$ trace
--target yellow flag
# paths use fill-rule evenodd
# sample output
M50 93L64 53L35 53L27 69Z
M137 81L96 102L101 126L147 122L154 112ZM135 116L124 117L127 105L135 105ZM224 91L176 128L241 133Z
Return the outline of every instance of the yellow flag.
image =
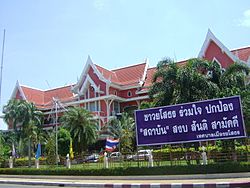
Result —
M72 139L70 139L70 149L69 153L70 155L70 159L73 159L74 158L74 154L72 144Z

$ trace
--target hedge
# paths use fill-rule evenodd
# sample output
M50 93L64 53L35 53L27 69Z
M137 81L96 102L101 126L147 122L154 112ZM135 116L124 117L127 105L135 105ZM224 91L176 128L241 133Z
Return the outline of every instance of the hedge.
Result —
M0 168L0 174L24 175L72 175L77 176L75 175L82 176L111 176L134 175L169 175L192 174L200 174L221 173L250 172L250 162L245 162L243 163L228 163L218 164L200 165L178 166L156 167L149 168L145 167L138 168L138 167L119 168L99 169L91 169L77 168L67 169L62 167L42 169L28 168L12 168L14 169L6 168Z

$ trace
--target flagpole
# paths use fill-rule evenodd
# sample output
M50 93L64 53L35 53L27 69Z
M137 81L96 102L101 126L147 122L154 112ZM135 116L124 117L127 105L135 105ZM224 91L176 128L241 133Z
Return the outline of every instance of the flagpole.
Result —
M2 88L1 90L2 86L2 81L3 67L4 53L5 39L5 28L4 30L3 37L2 50L1 63L0 78L0 106L1 104L1 92Z

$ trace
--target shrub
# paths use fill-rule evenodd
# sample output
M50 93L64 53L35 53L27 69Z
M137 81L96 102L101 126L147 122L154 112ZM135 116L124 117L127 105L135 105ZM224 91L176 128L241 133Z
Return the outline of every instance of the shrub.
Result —
M7 168L0 168L0 174L12 174L16 175L20 174L25 175L76 175L99 176L108 176L137 175L170 175L177 174L175 175L186 174L198 174L221 173L245 172L250 172L250 165L249 161L244 163L227 163L219 164L201 165L179 166L151 167L153 168L143 167L140 168L136 167L120 168L98 169L93 169L75 168L67 169L64 167L51 168L47 169L23 168L15 168L11 169Z
M28 166L29 161L28 158L18 158L14 160L14 166L17 167L24 166ZM41 165L45 165L46 163L46 158L43 158L43 157L39 159L39 164ZM32 158L31 161L31 165L35 165L35 158Z

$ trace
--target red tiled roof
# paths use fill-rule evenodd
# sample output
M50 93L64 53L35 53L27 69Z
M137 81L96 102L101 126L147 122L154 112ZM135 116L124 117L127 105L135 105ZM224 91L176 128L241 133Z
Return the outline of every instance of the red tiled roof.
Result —
M64 101L72 100L73 96L74 96L72 92L71 91L71 85L67 86L65 86L53 89L43 91L38 89L30 88L26 86L21 86L21 90L22 89L25 96L28 101L33 103L39 108L45 108L51 106L53 97L57 98L58 99L63 102Z
M115 73L116 72L113 72L102 67L96 64L95 65L100 73L104 76L104 78L108 80L111 79L112 82L116 83L120 82L119 81Z
M151 86L154 73L156 72L156 67L151 68L147 69L147 73L146 80L144 86L144 87L148 87Z
M124 85L128 85L132 84L139 83L140 80L143 76L145 69L146 63L141 63L143 64L139 64L123 68L112 70L116 75L118 79L120 84Z
M143 64L138 64L122 68L111 70L111 71L99 66L100 65L95 65L99 71L106 79L111 80L111 82L121 85L136 85L140 80L143 76L145 69L146 63L141 63Z
M21 86L21 88L26 98L27 101L28 99L28 101L40 106L41 105L45 104L44 103L44 91L38 90L39 89L30 88L25 86Z
M101 74L107 79L114 83L121 85L138 85L139 81L143 76L146 67L146 63L138 64L122 68L112 70L108 70L100 66L95 64L96 67ZM57 98L62 101L67 101L73 98L73 94L71 91L71 86L66 86L44 91L24 86L21 87L25 96L28 101L33 102L37 106L42 108L50 106L53 97ZM241 60L247 62L250 56L250 47L238 48L240 49L230 50L235 55ZM152 67L147 69L147 73L145 82L143 87L141 91L147 90L150 85L151 87L153 76L156 70L156 67ZM185 60L177 62L179 66L184 66L188 60Z
M247 62L250 56L250 46L248 47L246 47L233 50L231 52L235 55L241 60Z
M61 101L65 101L69 100L74 96L71 90L71 84L70 86L66 86L58 88L45 91L44 100L45 105L46 103L50 103L52 101L53 97L54 97L60 100Z

